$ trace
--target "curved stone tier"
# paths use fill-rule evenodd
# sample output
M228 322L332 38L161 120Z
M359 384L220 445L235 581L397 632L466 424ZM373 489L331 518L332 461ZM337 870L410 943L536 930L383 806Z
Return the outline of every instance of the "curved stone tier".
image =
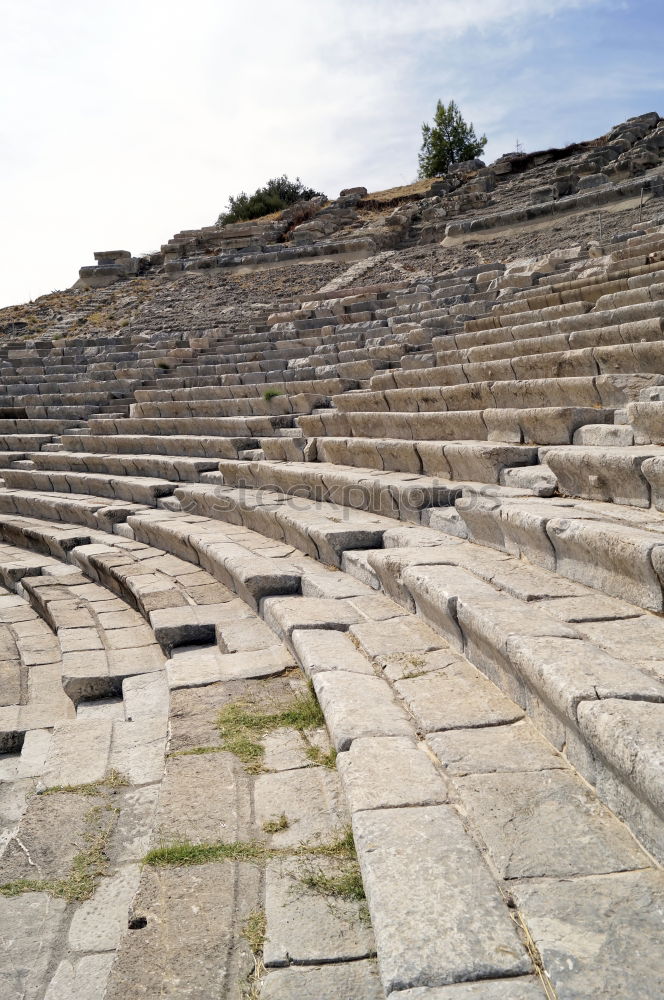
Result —
M148 259L110 251L83 275L85 287L1 315L0 465L0 920L7 929L0 970L2 1000L123 1000L137 996L234 1000L528 1000L570 997L636 1000L664 993L660 914L664 905L664 655L664 216L658 215L664 131L656 114L626 122L594 143L467 166L415 195L370 195L362 188L273 221L181 233Z

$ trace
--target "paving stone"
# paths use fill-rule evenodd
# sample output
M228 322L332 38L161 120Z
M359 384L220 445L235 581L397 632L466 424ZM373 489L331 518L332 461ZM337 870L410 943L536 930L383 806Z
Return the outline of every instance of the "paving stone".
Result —
M382 981L387 993L417 986L440 986L462 981L523 974L530 971L530 963L505 904L494 881L456 812L447 805L365 811L354 815L353 828L376 941Z
M239 651L246 652L255 652L264 650L274 646L276 641L276 637L273 631L259 618L251 618L232 624L218 625L216 629L217 642L222 652L230 653Z
M362 616L352 606L349 601L319 598L269 597L262 602L261 609L267 624L282 639L289 638L294 629L332 629L344 631L351 625L362 620Z
M132 908L132 918L137 928L127 932L111 972L104 1000L126 1000L137 996L139 988L144 997L181 996L191 1000L210 1000L211 996L237 996L253 965L246 941L236 935L236 930L258 905L259 871L257 866L221 863L177 868L143 869L139 891Z
M337 756L337 766L351 812L367 809L385 808L400 806L437 804L447 801L447 788L443 778L436 770L428 756L417 744L415 740L402 737L374 737L354 739L349 750Z
M369 922L363 919L358 902L326 895L306 887L301 879L321 875L328 878L341 875L345 870L343 865L333 859L317 858L304 861L278 859L268 863L266 873L266 904L267 935L263 955L264 964L269 968L290 965L313 965L325 962L339 962L366 958L376 953Z
M109 767L118 770L133 784L150 784L160 781L163 773L166 736L166 719L147 718L143 720L130 722L124 721L114 721L109 762Z
M138 887L140 874L139 865L127 865L111 876L103 879L97 888L93 897L81 903L76 910L69 928L68 941L69 946L73 951L88 952L113 951L118 948L121 938L127 927L127 916L131 901Z
M565 621L573 623L615 621L613 620L634 619L642 615L641 609L622 601L604 595L591 593L586 595L548 600L544 606L547 612Z
M192 687L233 680L272 677L296 665L293 656L282 646L276 645L270 648L254 652L221 653L217 646L185 648L174 651L171 659L167 661L166 669L170 691L184 687Z
M135 626L135 627L115 629L105 634L109 649L114 650L130 650L139 649L142 647L149 647L154 645L154 635L151 628L146 625Z
M291 636L291 641L300 663L309 678L321 671L338 670L374 675L373 669L369 661L361 654L347 635L333 630L319 629L296 629Z
M213 753L200 755L189 755L169 758L161 788L153 838L153 843L168 842L182 838L197 842L231 841L249 839L252 835L250 789L248 779L238 760L229 753Z
M643 669L660 679L664 680L664 620L653 615L643 615L639 617L627 620L596 622L584 622L580 627L584 635L595 644L603 648L612 655L631 663L637 663Z
M394 1000L549 1000L540 979L530 976L523 976L516 979L489 980L473 983L461 983L445 987L433 988L420 987L393 994Z
M104 805L99 796L85 796L64 792L46 795L32 795L27 802L27 808L20 818L17 835L10 840L0 860L0 884L22 878L61 878L68 872L72 861L85 842L85 836L89 831L88 814L95 806Z
M262 740L264 751L264 767L269 771L282 771L305 767L311 767L312 761L307 755L309 743L319 746L324 754L329 752L329 741L325 732L321 730L311 732L307 734L307 740L297 731L289 729L279 729L265 735Z
M375 962L368 960L337 964L276 970L268 972L261 991L261 1000L334 1000L383 1000L384 996Z
M395 682L395 687L414 717L418 729L425 733L438 730L500 725L511 722L523 717L523 710L507 698L473 666L460 658L457 662L444 669Z
M0 923L3 947L0 951L0 993L4 1000L34 1000L41 995L49 966L53 960L57 943L65 921L66 901L51 898L45 893L34 893L11 898L0 896Z
M449 647L445 647L429 652L409 653L405 652L378 656L375 661L384 671L386 677L393 682L445 669L459 662L459 653Z
M20 761L17 772L17 778L37 778L43 774L52 739L52 731L44 729L45 730L32 730L26 733L21 753Z
M159 792L159 785L123 788L120 804L121 808L109 844L109 854L117 865L140 861L150 848Z
M426 742L450 776L458 777L470 774L510 771L522 772L568 767L566 762L526 719L510 725L503 725L467 730L463 729L431 734L427 737Z
M664 880L661 871L647 870L606 876L515 884L513 893L558 996L578 1000L623 1000L627 998L654 997L664 994L664 964L661 947Z
M44 1000L70 1000L74 997L78 1000L104 1000L107 982L114 959L114 954L95 954L76 959L65 959L59 964L46 992Z
M395 700L387 683L380 678L340 671L325 671L314 675L313 682L316 695L323 710L333 744L338 751L346 750L356 738L364 736L412 736L413 730L404 710Z
M124 720L124 706L121 698L106 698L88 702L79 702L76 708L76 718L82 720L95 719Z
M301 844L335 840L348 820L338 776L335 771L321 766L260 775L256 778L254 791L255 819L259 828L285 814L289 823L288 827L269 836L271 846L279 848L297 847Z
M553 769L540 771L479 774L455 779L455 786L465 807L478 827L501 877L511 879L522 877L557 876L604 873L642 867L648 863L646 855L639 849L630 833L597 799L584 783L571 771Z
M127 721L136 721L151 718L167 718L169 709L169 696L167 679L164 671L135 675L124 680L122 686L124 711Z
M394 619L390 621L368 622L353 626L351 632L359 642L366 654L372 658L402 653L415 654L438 649L444 644L444 640L425 624L410 616Z
M80 720L73 722L62 722L55 727L51 744L45 765L44 782L47 786L80 784L104 780L109 764L112 729L113 722L105 720Z

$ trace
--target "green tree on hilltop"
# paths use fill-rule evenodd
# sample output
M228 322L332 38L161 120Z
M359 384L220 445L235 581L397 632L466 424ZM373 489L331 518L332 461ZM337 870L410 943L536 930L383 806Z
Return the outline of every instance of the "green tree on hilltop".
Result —
M475 158L482 153L487 142L487 135L477 136L472 123L468 124L464 121L459 108L453 100L447 106L438 100L432 126L426 123L422 124L422 144L419 156L419 177L430 178L445 174L452 164Z

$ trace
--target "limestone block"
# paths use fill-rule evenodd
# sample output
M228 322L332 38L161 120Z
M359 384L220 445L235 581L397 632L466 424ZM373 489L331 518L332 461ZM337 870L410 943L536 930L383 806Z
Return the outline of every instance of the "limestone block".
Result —
M347 636L335 630L317 629L302 629L298 628L291 633L291 641L299 661L307 676L312 677L320 671L340 670L356 673L373 675L371 664L357 649Z
M660 816L664 813L664 795L661 779L663 749L664 705L642 701L631 701L615 698L600 702L586 702L579 706L579 724L583 734L612 766Z
M553 518L547 522L546 530L555 550L557 571L563 575L612 596L618 597L647 610L660 611L664 608L661 582L652 566L652 557L657 548L658 536L646 531L613 523L608 531L603 523L560 518Z
M371 809L438 804L447 801L447 788L443 779L436 771L428 757L417 745L414 739L402 737L375 737L355 739L349 750L337 756L337 766L351 812Z
M263 981L262 996L265 1000L310 1000L313 996L318 1000L339 1000L342 996L354 1000L381 1000L384 996L375 962L365 960L346 963L334 963L317 966L295 966L285 969L270 970Z
M336 838L347 819L339 778L336 771L323 767L313 767L260 775L256 779L254 793L256 823L260 826L285 814L289 823L288 827L270 835L270 845L276 848L290 848L322 841L329 842Z
M661 873L648 868L640 872L626 872L609 876L559 880L542 883L525 881L515 885L514 895L558 995L585 997L601 996L611 1000L621 1000L626 997L656 995L664 989L664 969L658 944L661 934L661 900L664 889Z
M419 731L423 733L452 729L492 726L512 722L523 717L523 712L518 706L511 702L472 665L461 658L444 669L400 680L394 685L414 718Z
M471 774L514 771L522 773L526 771L568 767L562 756L555 752L550 744L540 736L529 721L521 720L512 724L479 728L471 730L463 729L432 733L426 737L426 742L451 777L460 777Z
M388 684L380 678L342 671L326 671L315 674L313 680L315 692L323 710L332 741L338 751L347 750L355 738L366 736L412 736L412 728L405 712L395 700Z
M266 871L266 906L267 933L263 953L263 960L267 969L291 964L308 966L326 962L348 962L372 956L376 952L370 927L360 919L359 904L354 901L328 897L305 887L300 880L313 873L333 877L343 874L343 866L331 859L320 858L312 862L277 860L269 862Z
M543 456L556 477L561 494L646 508L650 505L650 487L643 469L644 462L657 455L656 449L610 446L589 446L580 442L572 447L547 449Z
M348 601L342 600L295 597L268 597L262 603L261 610L269 627L281 638L289 639L294 629L332 629L344 631L354 624L362 620L362 616L356 611Z
M354 814L353 828L375 935L381 977L387 993L417 986L435 987L463 981L522 974L531 966L494 881L456 813L446 805L366 811ZM441 939L449 945L441 949Z
M80 1000L104 1000L106 985L114 958L112 953L101 953L82 957L63 960L58 966L45 994L45 1000L70 1000L73 996Z
M645 867L648 856L638 847L630 833L606 808L600 805L594 795L573 772L559 768L538 771L480 774L454 779L462 802L478 828L500 876L507 879L598 874Z
M405 617L400 609L400 617L374 622L365 622L351 627L350 631L368 657L372 658L388 656L394 654L407 653L414 656L439 648L444 644L439 635L424 623L411 616Z
M83 902L76 910L69 928L68 941L69 946L73 951L88 952L111 952L118 948L122 936L126 931L129 906L138 887L140 875L139 865L127 865L110 877L102 880L92 899Z
M451 986L434 988L421 987L399 992L399 1000L545 1000L541 980L533 976L520 976L519 978L506 980L486 980L479 982L460 983Z
M28 997L36 997L41 993L49 966L55 957L55 951L64 921L67 904L64 900L54 899L45 893L33 893L11 898L0 897L0 922L4 930L4 944L0 957L0 989L5 1000L23 1000Z

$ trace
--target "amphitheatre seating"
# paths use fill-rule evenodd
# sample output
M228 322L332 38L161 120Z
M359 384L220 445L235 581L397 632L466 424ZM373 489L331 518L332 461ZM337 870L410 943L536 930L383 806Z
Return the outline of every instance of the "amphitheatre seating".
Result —
M300 228L282 224L180 233L140 268L160 290L164 312L108 335L6 341L0 352L0 830L0 921L16 927L0 977L10 998L73 995L93 980L99 997L240 995L353 1000L604 996L630 1000L663 992L660 935L664 817L661 746L664 733L664 219L610 227L603 241L562 237L560 249L457 266L430 264L417 241L536 221L550 212L539 189L564 184L545 157L518 174L506 160L430 198L392 227L362 219L362 194L347 194ZM629 196L636 181L657 194L660 117L644 116L570 155L568 211L583 209L588 194L570 167L598 179L603 202ZM286 291L222 310L218 324L172 311L181 291L234 266L264 265L360 252L368 257L324 277L295 278ZM18 946L36 958L21 966Z

